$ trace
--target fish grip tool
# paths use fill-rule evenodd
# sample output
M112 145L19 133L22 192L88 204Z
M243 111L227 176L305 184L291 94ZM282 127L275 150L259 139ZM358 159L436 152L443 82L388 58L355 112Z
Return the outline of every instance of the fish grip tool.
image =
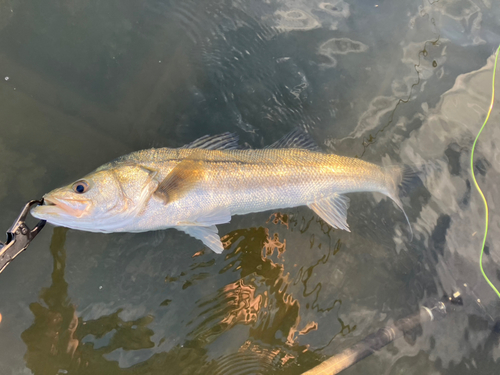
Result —
M45 220L40 220L34 228L30 230L25 221L28 214L32 206L43 204L43 199L41 200L32 200L25 205L18 217L7 231L7 241L3 244L0 240L0 273L4 270L9 263L29 246L30 242L35 238L44 226L46 222Z

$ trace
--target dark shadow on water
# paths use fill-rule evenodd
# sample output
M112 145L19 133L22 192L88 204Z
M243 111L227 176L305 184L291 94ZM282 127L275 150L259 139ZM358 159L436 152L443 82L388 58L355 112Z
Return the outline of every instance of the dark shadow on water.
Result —
M226 255L226 261L219 274L236 270L241 271L241 279L198 301L198 316L190 323L193 327L187 341L167 352L153 354L150 358L129 368L120 368L118 362L105 357L117 349L132 351L154 348L151 338L154 333L148 326L155 319L150 314L135 320L126 321L120 317L121 309L93 320L85 320L77 316L76 309L68 294L68 284L65 279L66 254L65 245L67 228L55 228L50 248L53 259L52 285L40 291L40 301L29 305L34 317L33 324L21 334L27 348L25 356L26 365L35 375L68 374L234 374L273 373L307 349L295 343L296 334L307 334L298 330L300 304L287 292L288 280L283 274L283 267L269 259L275 250L283 252L286 248L276 235L270 236L267 229L261 227L234 231L223 238L232 251ZM231 354L215 360L208 360L206 346L237 325L250 326L249 339ZM87 342L87 337L103 341L103 345L98 346L93 342ZM217 264L209 262L203 265L213 269ZM312 325L305 331L317 329ZM193 269L201 268L194 264Z
M102 316L95 320L84 321L76 315L76 310L68 295L68 284L65 280L66 251L64 247L66 239L67 228L55 228L50 248L53 259L54 268L52 274L52 283L50 287L42 289L40 296L41 302L31 303L30 308L34 316L34 323L22 333L22 338L27 346L25 357L26 365L37 375L69 373L74 374L119 374L124 372L118 366L117 362L108 360L103 356L119 348L126 350L136 350L150 348L154 346L150 338L154 333L146 326L153 321L152 316L146 316L133 321L124 321L119 316L121 309L110 315ZM95 349L93 343L85 343L81 340L90 334L99 339L111 333L110 332L114 332L107 345Z

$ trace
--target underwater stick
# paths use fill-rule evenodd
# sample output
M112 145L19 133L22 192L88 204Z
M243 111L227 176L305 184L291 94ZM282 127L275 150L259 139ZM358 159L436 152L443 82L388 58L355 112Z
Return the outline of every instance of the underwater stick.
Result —
M333 375L337 374L384 347L398 338L402 336L421 324L442 319L447 313L446 305L463 305L461 293L457 291L451 297L445 296L442 301L439 301L429 308L422 306L419 311L407 317L401 319L380 329L376 332L368 336L358 343L351 347L346 349L340 353L329 358L317 366L306 372L301 375Z

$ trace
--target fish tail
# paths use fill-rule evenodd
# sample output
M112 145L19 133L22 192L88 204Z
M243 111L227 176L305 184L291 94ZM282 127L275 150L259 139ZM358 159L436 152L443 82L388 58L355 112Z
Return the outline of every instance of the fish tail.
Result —
M413 232L411 224L403 206L400 196L408 192L410 188L414 185L416 181L420 181L417 170L407 165L402 166L392 166L386 167L386 195L391 198L394 202L402 211L408 224L410 232L410 242L413 238Z

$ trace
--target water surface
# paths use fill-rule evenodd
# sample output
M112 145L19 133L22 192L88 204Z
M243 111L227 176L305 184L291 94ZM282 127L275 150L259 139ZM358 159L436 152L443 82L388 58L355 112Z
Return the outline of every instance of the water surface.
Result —
M129 152L150 147L178 147L201 136L231 131L255 149L270 144L296 127L307 130L324 150L381 164L401 163L433 166L426 179L403 199L415 234L410 242L405 218L390 200L371 194L352 194L348 220L352 233L331 229L307 207L239 216L218 229L230 246L221 256L203 248L202 243L176 230L135 234L95 234L47 226L27 250L0 275L0 374L299 374L391 322L417 311L421 304L459 288L466 293L465 306L449 313L443 321L427 325L344 372L348 374L493 374L500 369L500 343L491 325L500 317L500 302L481 277L478 262L483 227L483 204L471 184L469 165L471 143L484 120L490 99L493 54L500 41L500 8L491 1L468 0L412 1L315 1L307 0L235 1L118 1L0 0L0 208L0 228L8 228L25 202L80 177L109 160ZM492 209L484 268L494 283L500 286L500 214L500 153L495 143L500 139L500 105L498 101L477 148L475 172Z

